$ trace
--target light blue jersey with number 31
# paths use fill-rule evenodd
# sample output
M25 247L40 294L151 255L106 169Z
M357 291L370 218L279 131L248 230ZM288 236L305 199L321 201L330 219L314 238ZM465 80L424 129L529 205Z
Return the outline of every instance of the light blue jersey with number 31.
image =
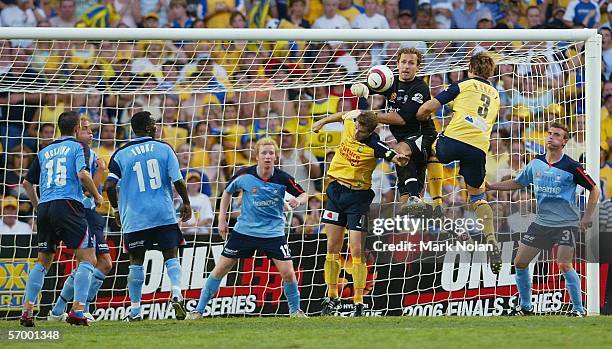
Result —
M142 137L130 141L114 153L109 164L109 180L119 181L119 209L123 233L129 233L166 225L177 223L176 215L174 207L172 186L174 182L182 179L178 160L172 148L166 143L155 140L150 137Z

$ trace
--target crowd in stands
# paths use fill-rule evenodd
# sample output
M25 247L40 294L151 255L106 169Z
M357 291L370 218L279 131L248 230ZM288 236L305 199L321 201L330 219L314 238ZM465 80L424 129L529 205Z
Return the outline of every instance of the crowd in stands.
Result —
M214 232L215 209L222 189L237 169L255 163L250 144L265 134L276 136L281 147L280 163L311 195L307 207L300 207L292 217L292 231L307 234L321 233L320 215L324 204L325 172L340 138L340 129L332 127L317 135L310 133L312 122L319 115L358 108L384 109L385 100L378 95L359 102L342 82L344 77L362 71L374 64L393 64L393 52L406 44L437 54L456 48L446 43L411 42L350 47L344 42L327 42L310 46L297 42L274 43L266 51L242 42L202 42L172 41L110 42L2 40L0 35L0 86L54 82L56 89L48 93L11 92L0 88L0 193L3 197L0 233L31 233L35 228L32 209L20 184L35 154L58 135L55 123L61 111L78 110L95 124L93 148L107 163L115 150L130 138L129 117L137 111L147 110L159 117L158 137L174 147L184 173L195 214L183 227L185 233L206 234ZM587 0L353 0L277 0L271 1L209 0L1 0L0 27L242 28L251 27L286 28L398 28L441 29L458 28L497 29L597 28L603 37L601 113L601 184L603 201L612 198L612 2ZM581 45L573 45L550 56L539 56L529 65L501 65L494 81L501 93L503 108L493 135L487 163L487 180L494 181L514 177L535 154L543 152L546 120L565 121L573 134L566 153L577 160L584 160L586 123L583 103L584 53ZM500 232L524 232L526 216L532 215L535 205L528 191L492 194ZM395 181L392 164L381 161L374 175L375 211L393 209ZM446 166L445 202L451 215L467 215L463 185L452 163ZM324 86L274 90L275 83L314 73L313 67L327 68L333 64L338 75ZM465 71L426 76L433 96L465 75ZM452 111L442 108L436 113L436 124L440 130L448 123ZM265 88L231 90L237 80L244 87L250 82ZM85 93L70 93L61 86L87 87ZM495 51L498 47L483 43L469 49ZM394 140L387 130L381 129L380 136L392 145ZM207 87L204 93L189 89L195 85ZM108 202L97 209L108 215ZM285 57L273 54L280 44ZM527 51L529 43L517 43ZM109 230L117 230L110 218Z

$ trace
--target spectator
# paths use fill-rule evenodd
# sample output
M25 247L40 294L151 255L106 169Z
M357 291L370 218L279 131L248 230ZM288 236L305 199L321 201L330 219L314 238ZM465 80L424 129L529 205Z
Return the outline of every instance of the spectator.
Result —
M478 20L485 18L492 18L491 14L488 9L485 8L478 5L478 0L465 0L463 7L455 9L452 16L452 28L465 29L476 29Z
M321 177L321 169L315 156L309 151L299 146L298 139L295 133L283 127L281 135L281 141L280 168L294 177L297 184L301 185L307 192L312 193L316 192L316 186L315 181Z
M572 138L570 138L565 147L564 152L573 159L580 162L581 156L586 152L586 129L585 120L586 116L583 112L581 107L578 107L576 111L576 115L574 116L571 129L572 133Z
M515 191L512 195L512 201L514 204L512 205L511 214L507 217L507 222L512 233L525 233L531 223L535 221L536 215L535 213L536 205L531 196L530 192L525 189Z
M128 27L132 28L136 28L141 23L142 19L142 15L140 7L140 1L136 0L113 0L113 5L116 10L121 16L121 22Z
M158 13L156 12L149 12L143 19L143 27L146 28L160 28L161 26L160 17Z
M398 15L397 20L398 28L403 29L410 29L414 28L413 16L411 11L409 10L401 10Z
M591 0L572 0L568 5L563 19L568 27L572 27L575 25L582 25L587 28L596 28L600 20L600 14L598 2Z
M85 10L76 25L78 27L85 27L104 28L117 27L121 21L121 14L117 12L113 4L113 0L105 0L100 4L95 4Z
M18 202L16 198L12 196L6 196L2 198L2 222L0 225L0 235L5 234L24 235L28 235L32 234L32 229L30 225L20 221L17 218Z
M75 2L75 14L76 18L80 19L89 9L97 5L98 5L99 0L79 0Z
M365 13L358 14L352 22L351 26L354 28L363 29L389 29L389 24L386 18L382 15L377 13L377 0L365 0L364 3L365 9Z
M520 16L520 11L517 7L513 6L511 6L506 9L505 14L506 14L503 20L503 21L507 26L508 29L523 29L523 27L519 24Z
M398 18L400 13L399 0L384 0L384 8L383 13L385 17L386 17L388 21L394 20ZM407 10L406 9L402 9L402 12ZM413 12L408 10L412 15Z
M171 0L170 5L170 9L169 20L172 28L191 28L194 22L194 18L190 17L187 12L187 4L186 0ZM227 25L222 26L226 27Z
M305 19L306 0L294 0L290 2L290 6L287 19L292 23L297 26L303 28L310 28L311 24Z
M497 182L501 181L503 177L510 174L510 156L508 152L507 140L509 139L509 135L507 131L500 129L491 133L489 151L486 160L486 180L489 182Z
M55 124L47 123L39 124L31 124L33 125L28 131L30 137L24 140L24 145L33 150L33 153L37 153L53 141L55 137Z
M200 192L200 187L202 178L200 173L196 171L189 171L186 176L186 185L193 213L191 219L186 222L181 222L180 226L184 233L189 234L212 234L212 223L214 218L214 214L211 203L210 198L206 195Z
M6 169L0 169L0 178L3 183L3 187L0 187L3 191L0 195L10 195L18 197L22 194L26 194L24 190L21 186L21 183L27 174L29 168L34 156L33 151L27 146L19 144L8 150L6 154Z
M602 36L602 51L603 75L604 81L612 79L612 29L608 27L603 27L598 31Z
M230 22L230 17L233 12L242 10L242 2L233 0L220 0L216 1L206 0L201 0L197 8L197 17L204 20L207 28L226 28Z
M540 7L533 5L535 6L529 6L526 11L526 15L527 27L531 29L532 29L543 24L543 18Z
M75 10L75 0L61 0L59 10L58 15L50 18L49 23L54 27L74 27L78 21Z
M609 148L606 142L601 142L600 153L600 186L602 194L600 198L601 201L612 198L612 162L607 162L609 152Z
M149 14L147 16L151 15L152 13L156 14L159 22L158 25L161 27L165 27L168 22L168 17L170 0L140 0L140 7L141 13ZM146 21L146 16L143 20ZM146 27L146 26L143 22L143 26Z
M338 14L346 18L349 23L352 23L357 16L361 14L365 13L365 9L363 7L355 5L352 0L339 0L337 14Z
M186 143L188 140L188 130L183 124L179 122L179 98L174 95L166 95L162 103L162 114L161 118L162 128L162 139L178 151L179 146Z
M41 98L40 94L25 93L12 93L6 90L0 91L0 140L4 150L9 149L16 145L25 134L25 126L32 122L33 116L37 110L37 106L41 104ZM29 56L27 51L23 48L16 47L10 48L7 41L0 41L0 47L2 48L0 61L13 62L0 73L0 79L4 85L24 86L41 85L45 82L36 72L28 67Z
M415 25L416 29L435 29L437 24L432 17L432 13L431 8L419 6L416 12Z
M452 17L453 7L451 2L442 1L432 4L432 13L434 20L436 24L436 28L441 29L450 29L452 25Z
M350 28L350 25L346 18L338 14L337 15L339 0L323 0L324 10L324 14L315 21L312 28L319 29L346 29Z

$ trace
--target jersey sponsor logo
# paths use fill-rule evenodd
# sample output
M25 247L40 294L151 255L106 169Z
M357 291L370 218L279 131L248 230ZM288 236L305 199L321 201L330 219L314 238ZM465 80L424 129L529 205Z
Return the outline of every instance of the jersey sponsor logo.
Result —
M562 190L562 187L546 186L534 184L534 189L535 191L540 193L555 194L560 194Z
M536 177L541 177L541 175L542 175L540 171L537 171L536 173Z
M273 199L265 200L254 201L254 206L257 207L267 207L276 205L279 201L279 199L277 198L271 198Z
M339 213L327 210L325 210L323 216L325 219L333 221L338 221L339 217Z
M423 95L420 93L416 93L411 99L416 102L420 104L423 104Z
M253 187L251 190L252 194L255 195L258 193L258 187Z

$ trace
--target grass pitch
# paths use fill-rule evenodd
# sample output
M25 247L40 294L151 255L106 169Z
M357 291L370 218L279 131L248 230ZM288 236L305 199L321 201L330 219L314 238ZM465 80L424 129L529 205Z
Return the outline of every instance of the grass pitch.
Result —
M299 348L466 348L474 349L489 348L563 348L578 347L582 349L599 348L610 348L612 341L612 317L569 318L557 316L522 318L494 317L437 317L331 318L312 317L307 319L281 318L215 318L196 321L146 321L134 323L112 322L108 321L95 323L88 328L38 321L36 330L60 329L62 338L58 341L6 341L8 331L22 329L16 321L0 321L0 347L5 348L166 348L242 348L246 349Z

